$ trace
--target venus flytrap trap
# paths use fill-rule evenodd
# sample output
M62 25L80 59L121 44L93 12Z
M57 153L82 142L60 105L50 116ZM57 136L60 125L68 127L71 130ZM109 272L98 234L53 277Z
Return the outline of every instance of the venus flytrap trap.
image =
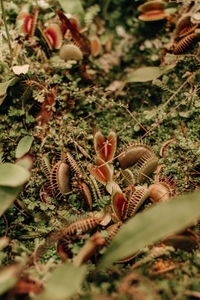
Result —
M96 165L97 166L89 165L88 168L89 170L92 175L101 183L105 185L107 185L110 181L111 183L113 173L111 167L102 159L98 157L97 157L95 161Z
M116 133L115 131L111 131L108 136L106 140L105 139L105 138L99 130L97 130L93 138L94 146L97 156L98 156L103 160L106 162L112 162L116 150L117 142L117 138Z
M45 29L43 29L41 24L40 23L39 28L41 32L43 37L47 43L49 47L51 50L56 49L60 49L63 41L63 35L60 27L56 24L51 24Z
M80 49L76 45L72 44L65 44L61 47L59 55L61 59L65 60L63 61L74 60L81 60L83 59L83 55Z
M164 19L168 16L167 15L165 11L165 8L167 4L165 1L155 0L152 1L146 2L138 6L138 9L142 14L138 16L139 20L148 22L159 21Z
M34 7L33 14L32 16L29 11L31 6L25 5L23 6L22 6L17 17L17 23L22 23L21 29L25 36L28 36L29 38L33 38L34 36L35 31L37 22L38 14L38 9Z
M113 175L114 169L113 165L109 164L113 161L116 149L117 143L117 136L115 131L111 131L109 134L107 140L97 128L93 136L93 141L96 154L97 155L96 160L96 166L90 165L89 164L88 168L92 176L98 180L101 183L106 186L106 190L110 195L115 190L120 190L120 188L117 183L113 180Z
M126 149L126 150L121 153L118 159L120 164L120 166L123 170L130 169L136 169L136 175L137 175L136 179L138 183L140 183L145 182L149 175L153 173L155 170L158 164L158 159L152 151L150 147L147 145L141 143L136 143L131 145Z
M175 185L167 179L163 179L156 182L154 183L149 186L148 191L150 200L154 203L159 202L164 202L166 201L175 194Z
M189 48L189 46L191 46L193 42L195 42L199 36L199 33L194 32L194 33L189 34L185 36L182 38L177 42L176 43L173 48L173 53L175 54L179 54L183 52L184 52L185 49Z
M199 23L195 21L192 17L193 13L195 10L199 11L199 9L198 4L194 3L185 13L183 16L179 14L179 18L174 31L175 38L174 39L174 43L171 50L173 54L179 54L183 53L188 50L190 46L199 40L200 33L199 28Z

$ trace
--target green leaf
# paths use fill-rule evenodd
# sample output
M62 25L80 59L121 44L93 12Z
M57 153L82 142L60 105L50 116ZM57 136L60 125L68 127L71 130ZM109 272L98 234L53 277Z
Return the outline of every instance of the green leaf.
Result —
M58 0L61 6L65 13L69 13L73 15L78 15L82 17L84 16L84 12L81 1L79 0Z
M1 83L0 84L0 105L2 104L7 94L7 90L9 86L11 86L15 85L15 84L19 79L18 77L14 77L8 81Z
M65 300L77 293L81 287L82 283L86 276L87 272L86 266L76 267L70 263L68 262L63 265L59 267L58 267L52 272L52 276L47 283L46 289L45 289L43 293L33 299L35 300Z
M14 201L17 195L20 191L22 187L21 186L19 187L12 188L10 187L0 186L0 218L3 214L10 206Z
M0 186L4 186L15 187L21 186L23 184L28 180L30 176L30 172L24 168L16 164L7 163L3 163L1 164L0 165Z
M140 250L146 246L158 241L163 238L171 234L179 231L192 224L193 221L200 216L200 192L195 192L193 193L187 194L174 198L169 201L164 203L160 203L128 220L126 224L123 225L119 232L113 240L110 246L105 253L100 263L99 268L103 268L109 266L113 262L131 255Z
M33 136L26 136L22 138L19 142L16 149L16 155L15 153L16 158L20 158L21 157L29 151L31 147L33 140Z
M170 65L158 67L142 67L136 70L135 70L127 75L126 81L130 83L133 82L144 82L154 80L158 78L165 73L170 70L174 68L176 64L170 64Z

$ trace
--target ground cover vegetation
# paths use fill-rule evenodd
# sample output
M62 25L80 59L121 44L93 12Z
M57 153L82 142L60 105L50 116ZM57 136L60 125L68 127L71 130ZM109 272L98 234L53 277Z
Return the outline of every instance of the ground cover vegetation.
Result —
M155 0L147 1L107 0L101 1L69 0L1 1L0 36L0 191L0 297L7 300L16 299L56 300L75 299L147 300L154 299L200 299L200 255L199 251L200 231L200 147L199 136L200 128L199 51L200 21L200 1L167 1Z

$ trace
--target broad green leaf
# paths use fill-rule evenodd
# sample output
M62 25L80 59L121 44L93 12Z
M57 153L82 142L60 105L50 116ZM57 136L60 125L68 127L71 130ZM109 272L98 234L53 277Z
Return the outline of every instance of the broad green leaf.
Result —
M14 77L8 81L1 83L0 84L0 104L2 104L7 94L7 90L9 86L11 86L15 85L15 84L19 79L18 77Z
M100 268L106 267L113 262L131 255L140 250L146 246L158 241L163 238L171 234L181 230L192 223L196 219L200 217L200 192L193 192L174 198L167 202L158 204L143 212L138 214L129 220L122 227L119 232L113 240L110 246L105 253L99 265Z
M55 271L52 272L52 276L51 277L47 283L46 288L43 293L33 299L35 300L65 300L72 296L80 290L82 283L86 276L87 272L86 266L76 267L70 263L68 262L63 265L59 267L57 267Z
M16 153L15 154L16 158L20 158L21 157L29 151L31 147L33 140L33 136L26 136L22 138L19 142L16 149Z
M132 72L128 73L126 80L126 81L130 83L133 82L144 82L154 80L158 78L165 73L170 70L174 68L176 64L170 64L170 65L158 67L142 67Z
M14 201L17 195L20 191L22 187L10 187L0 186L0 218L3 214L10 206Z
M84 12L81 1L79 0L58 0L61 6L65 13L69 13L73 15L79 15L79 16L83 17L84 13Z
M0 186L4 186L15 187L21 186L23 184L28 180L30 176L30 172L24 168L16 164L7 163L3 163L1 164L0 165Z

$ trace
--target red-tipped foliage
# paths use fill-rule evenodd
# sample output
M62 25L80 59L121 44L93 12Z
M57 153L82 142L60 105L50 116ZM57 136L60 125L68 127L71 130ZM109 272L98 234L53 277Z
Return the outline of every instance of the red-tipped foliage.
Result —
M105 139L104 137L100 131L97 131L94 135L94 147L96 152L98 156L104 160L105 160Z
M108 164L104 163L106 162L100 158L97 158L96 161L96 165L98 166L89 165L89 167L88 167L91 174L100 182L105 185L110 181L112 180L112 172Z
M23 25L22 26L22 30L25 35L28 35L30 32L31 27L32 19L31 15L28 13L22 13L24 14L20 17L24 19Z
M19 19L23 19L24 21L23 20L22 30L24 34L29 36L32 37L33 37L35 30L38 14L38 10L36 9L34 10L34 14L32 17L28 12L26 13L27 12L22 13L19 17Z
M128 202L127 201L125 198L124 194L120 192L115 192L112 197L112 203L113 209L116 215L119 219L120 220L124 219L127 209Z
M59 49L61 47L63 39L62 33L60 27L56 24L50 24L46 29L42 31L43 35L47 42L51 50L52 49Z
M74 41L79 47L83 53L84 54L89 57L90 51L88 44L84 38L70 21L60 10L57 10L57 13L62 23L62 32L64 32L68 29L69 29L72 37Z
M95 150L98 156L105 161L110 161L113 159L116 148L117 139L116 137L116 133L113 131L111 131L107 139L108 140L106 140L100 131L97 131L94 136L94 144Z
M107 141L107 161L109 161L113 159L116 148L117 142L117 137L115 131L111 131L108 136Z
M32 18L31 19L31 24L29 33L30 37L33 37L35 32L36 25L38 14L38 9L35 9L34 12L34 14Z

